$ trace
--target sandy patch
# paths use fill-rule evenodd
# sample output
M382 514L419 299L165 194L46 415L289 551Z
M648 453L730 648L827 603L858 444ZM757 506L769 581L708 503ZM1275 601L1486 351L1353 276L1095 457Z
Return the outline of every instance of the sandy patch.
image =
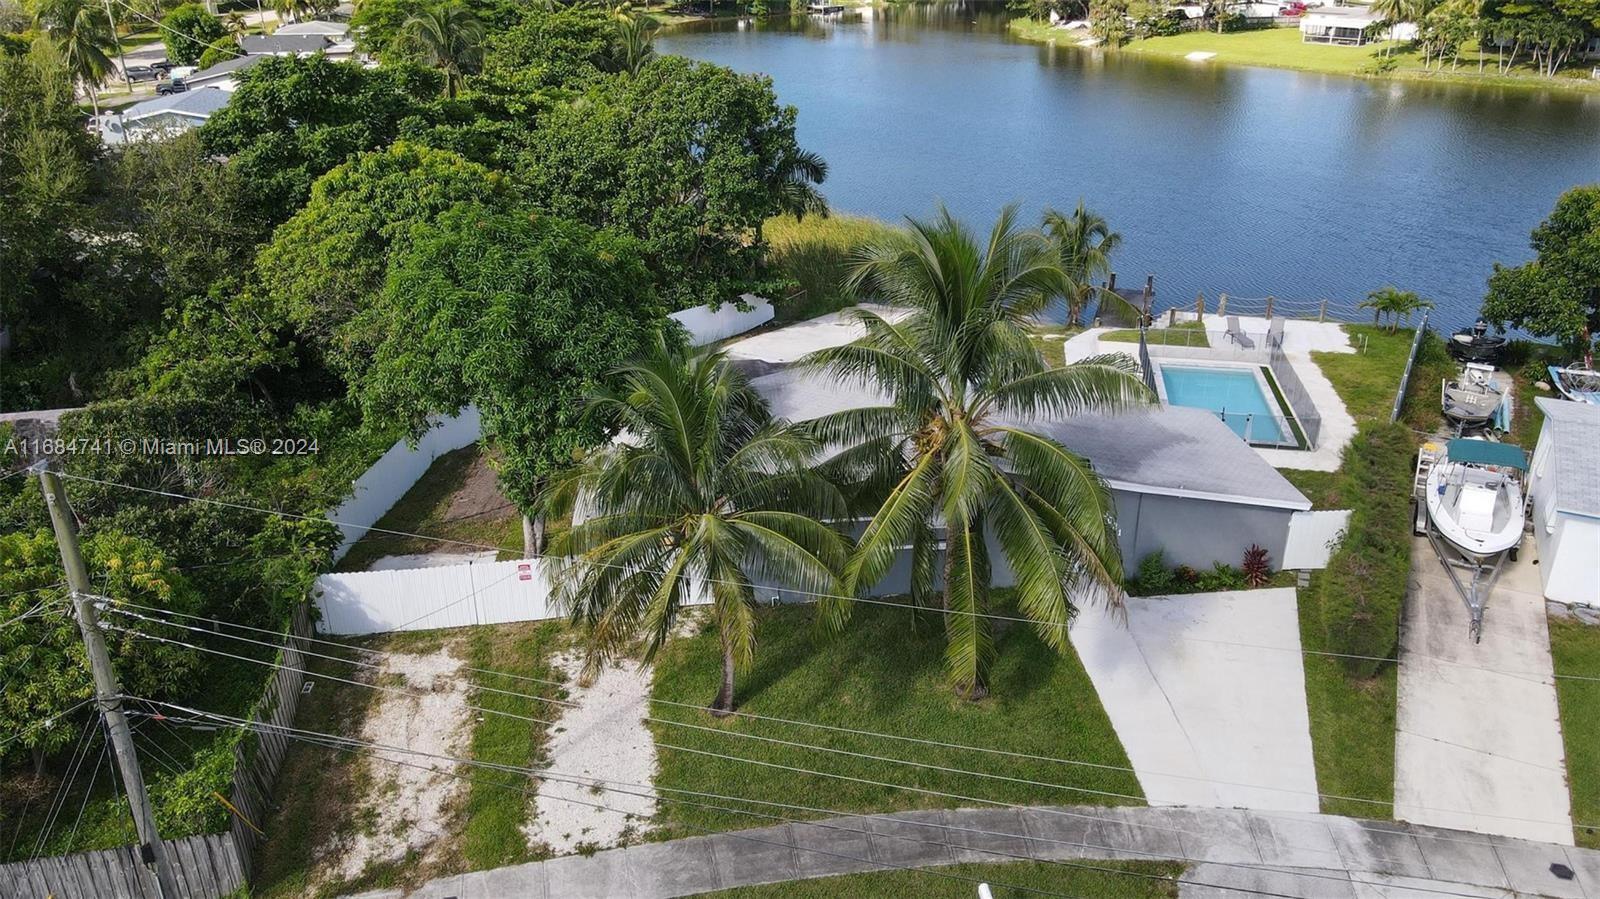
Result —
M481 517L502 517L516 514L511 504L499 491L498 476L484 452L477 452L462 477L462 482L451 497L443 517L446 522Z
M645 832L657 807L652 791L627 785L647 785L653 782L657 760L652 735L642 719L648 714L653 669L630 661L605 668L587 688L579 680L583 663L581 651L566 651L551 661L572 684L568 698L576 706L566 708L553 727L548 749L548 768L563 774L586 778L586 784L545 781L539 785L526 833L531 846L544 845L557 855L569 854L588 847L611 848ZM648 797L607 791L596 785L614 785L630 793L652 792Z
M426 858L449 821L448 809L466 784L450 775L455 766L406 753L372 750L367 763L371 776L367 793L359 799L354 817L362 826L346 833L324 854L330 861L330 876L345 879L357 877L368 864L397 860L414 851ZM470 733L469 700L461 673L463 664L447 646L428 654L393 653L385 655L369 654L365 660L382 666L364 675L389 688L409 688L411 694L381 692L364 720L359 736L364 741L436 755L461 755ZM390 765L383 757L407 763Z

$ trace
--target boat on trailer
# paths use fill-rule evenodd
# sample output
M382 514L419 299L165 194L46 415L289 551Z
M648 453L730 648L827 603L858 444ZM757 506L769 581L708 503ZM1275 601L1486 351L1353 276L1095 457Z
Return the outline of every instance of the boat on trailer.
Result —
M1456 378L1442 380L1441 403L1444 416L1457 425L1458 429L1482 427L1488 425L1505 399L1504 393L1495 387L1493 379L1494 367L1481 363L1467 363Z
M1600 372L1595 371L1588 362L1575 364L1562 368L1550 365L1548 369L1553 385L1566 399L1600 406Z
M1472 326L1458 330L1447 340L1447 348L1451 356L1463 362L1497 363L1508 342L1506 337L1488 335L1489 324L1480 318Z
M1424 531L1470 614L1469 636L1477 643L1481 638L1484 612L1489 595L1507 557L1514 559L1524 533L1526 514L1522 478L1527 468L1526 454L1516 446L1479 439L1459 438L1448 441L1442 454L1425 447L1419 462L1419 484L1423 489Z

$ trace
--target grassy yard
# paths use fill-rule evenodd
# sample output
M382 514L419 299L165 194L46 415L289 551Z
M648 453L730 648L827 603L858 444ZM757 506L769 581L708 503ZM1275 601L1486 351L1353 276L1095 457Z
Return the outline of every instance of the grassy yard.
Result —
M1328 510L1341 508L1339 504L1339 482L1342 476L1337 472L1297 469L1279 469L1279 473L1287 479L1311 501L1315 510Z
M975 704L954 697L942 673L943 637L936 619L882 606L859 606L847 631L836 640L816 641L811 606L786 606L761 612L755 666L737 680L739 709L751 713L1127 768L1127 757L1075 652L1056 657L1027 627L1014 626L998 634L991 698ZM851 812L876 812L982 804L716 758L671 748L675 746L852 777L1011 803L1131 803L1143 796L1132 772L1006 757L819 730L736 717L720 721L692 710L656 703L654 716L714 727L726 734L653 724L660 762L655 785ZM718 686L720 666L716 635L710 629L669 646L657 663L654 698L709 705ZM663 801L658 817L660 839L758 826L772 822L748 815ZM1127 796L1131 799L954 774L743 739L730 734L750 734Z
M379 529L444 538L455 543L371 531L353 546L337 567L343 571L362 571L385 555L421 553L433 551L472 552L475 545L502 547L501 559L519 556L522 543L521 520L515 508L498 493L497 477L481 447L474 445L441 455L415 484L375 525Z
M1146 330L1147 345L1165 345L1206 347L1211 345L1202 322L1180 322L1169 327ZM1139 338L1139 331L1135 329L1118 329L1099 334L1099 340L1106 341L1137 343Z
M1048 365L1053 368L1059 368L1065 366L1065 357L1064 348L1065 340L1083 329L1075 326L1037 325L1030 330L1029 339L1035 349L1039 351Z
M1556 681L1566 754L1566 764L1572 803L1572 819L1580 825L1600 823L1600 682L1564 678ZM1600 671L1600 628L1552 618L1549 623L1555 673L1592 675ZM1580 826L1574 831L1577 845L1600 850L1600 829Z
M1183 873L1181 864L1095 861L1086 864L1127 873L1119 874L1055 864L1028 862L956 865L913 871L900 870L840 876L726 890L704 895L709 899L831 899L842 896L918 897L922 899L970 899L976 892L973 883L955 877L987 880L995 897L1026 897L1042 891L1055 895L1094 897L1098 899L1169 899L1178 895L1177 886L1170 881Z
M893 231L893 225L875 219L834 213L826 218L810 216L798 221L793 216L779 216L767 220L764 229L774 265L797 285L795 292L777 301L775 324L784 324L811 318L854 304L857 300L842 287L849 272L852 256L862 245Z
M1354 345L1365 350L1355 353L1312 352L1312 359L1328 378L1356 421L1387 420L1409 355L1414 329L1403 328L1395 332L1374 325L1345 325ZM1455 368L1438 336L1430 333L1425 339L1413 372L1408 400L1402 411L1402 422L1418 430L1431 431L1440 425L1442 418L1437 397L1440 379L1454 373Z
M1329 74L1378 77L1421 82L1453 83L1525 88L1594 91L1600 86L1586 78L1586 66L1570 66L1559 78L1544 78L1523 64L1506 75L1497 74L1493 53L1482 54L1485 72L1479 73L1480 53L1464 49L1455 71L1424 70L1419 53L1397 44L1392 46L1393 71L1378 71L1384 64L1386 44L1372 44L1361 48L1305 43L1297 28L1283 27L1222 34L1204 30L1133 41L1116 52L1187 61L1188 54L1199 52L1216 54L1199 65L1220 64L1268 67ZM1086 36L1079 32L1066 32L1020 18L1010 24L1014 34L1027 39L1072 44Z

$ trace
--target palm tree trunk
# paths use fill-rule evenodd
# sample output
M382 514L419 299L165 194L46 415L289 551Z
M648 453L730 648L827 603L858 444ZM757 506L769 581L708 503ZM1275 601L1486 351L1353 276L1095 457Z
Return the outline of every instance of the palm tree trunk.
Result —
M533 516L524 515L522 519L522 525L524 544L524 558L533 558L541 555L544 551L546 543L546 523L543 515Z
M735 668L732 644L725 635L721 638L722 658L722 682L711 712L717 717L726 717L732 713L734 708L734 682Z

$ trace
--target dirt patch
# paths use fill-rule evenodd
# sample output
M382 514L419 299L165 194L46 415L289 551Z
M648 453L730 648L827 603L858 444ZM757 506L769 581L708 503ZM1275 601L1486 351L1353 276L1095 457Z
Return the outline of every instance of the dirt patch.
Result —
M512 514L512 505L499 490L498 477L486 454L480 452L472 454L470 462L459 476L460 482L439 519L449 522L494 515Z

